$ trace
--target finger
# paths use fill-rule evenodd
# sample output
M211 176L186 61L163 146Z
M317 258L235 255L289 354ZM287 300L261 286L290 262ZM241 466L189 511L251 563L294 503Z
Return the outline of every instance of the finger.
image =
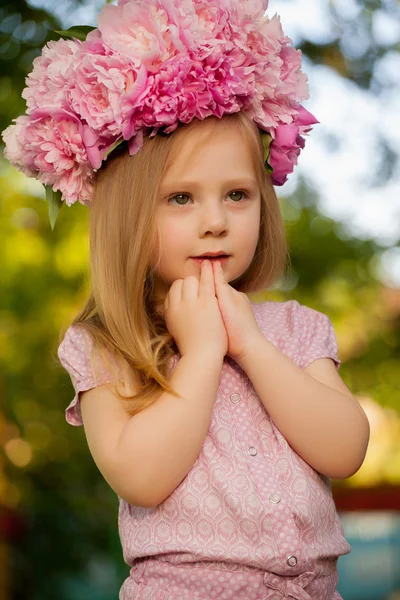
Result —
M221 261L215 261L214 266L214 271L215 281L217 285L221 285L221 284L225 283L225 279L222 266L220 262Z
M182 289L183 279L176 279L171 285L169 289L168 295L169 297L169 303L173 303L175 304L181 301L182 297Z
M197 300L199 292L199 281L197 277L193 275L187 277L183 280L182 289L182 299L189 300Z
M199 291L199 296L208 295L213 294L211 295L215 296L215 288L213 271L211 261L207 260L203 260L201 264L200 282Z

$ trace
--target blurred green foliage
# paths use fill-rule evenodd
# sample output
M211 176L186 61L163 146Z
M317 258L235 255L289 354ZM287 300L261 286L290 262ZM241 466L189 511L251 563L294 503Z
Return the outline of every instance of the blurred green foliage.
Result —
M26 527L24 535L15 541L11 555L13 600L64 600L117 598L118 590L129 571L122 559L117 527L118 500L99 473L88 451L83 429L67 426L63 413L73 396L72 386L56 355L61 333L85 302L88 290L87 208L77 203L70 209L62 208L54 231L50 230L43 186L28 178L0 159L0 254L2 258L0 297L0 390L3 401L0 410L0 502L24 516ZM314 192L301 181L292 197L281 199L291 253L292 265L283 284L267 294L254 295L254 301L295 299L328 314L334 324L343 363L339 373L354 394L371 398L381 405L400 411L398 372L400 348L399 316L400 304L398 290L385 290L375 269L383 249L373 241L353 238L342 226L320 213ZM0 130L26 109L21 93L33 59L48 39L58 39L51 30L63 28L47 11L32 8L21 0L0 6ZM361 22L367 41L365 53L357 59L346 57L341 50L340 33L356 24L343 22L331 2L332 18L338 26L338 40L319 45L304 39L300 47L315 63L322 62L368 89L374 60L392 47L376 48L372 39L370 22L373 11L381 8L381 3L365 2ZM398 447L391 451L397 462L382 478L393 483L400 482L400 461ZM70 1L71 10L78 4Z

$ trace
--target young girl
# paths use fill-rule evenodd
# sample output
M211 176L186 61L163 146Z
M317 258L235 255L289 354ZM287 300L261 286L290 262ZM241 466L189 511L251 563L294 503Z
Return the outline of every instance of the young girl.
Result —
M283 220L273 185L281 185L292 170L314 118L298 102L307 97L299 56L282 32L278 16L269 21L257 0L237 4L232 1L121 1L118 6L106 6L99 17L99 27L82 40L52 42L37 62L25 92L29 111L4 133L9 159L20 169L44 182L53 211L55 190L68 205L80 200L90 208L91 294L85 307L67 330L57 351L61 363L70 375L76 394L65 412L68 424L83 425L89 448L101 474L119 497L119 529L125 562L132 568L118 595L121 600L235 599L258 600L339 600L337 559L350 552L332 497L329 478L346 478L357 472L365 457L370 430L365 414L337 373L340 363L334 330L329 317L296 301L252 303L245 294L270 288L284 272L287 253Z

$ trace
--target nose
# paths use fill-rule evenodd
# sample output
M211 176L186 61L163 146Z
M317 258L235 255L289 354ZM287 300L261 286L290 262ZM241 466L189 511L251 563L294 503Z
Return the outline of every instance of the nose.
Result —
M203 235L209 232L214 235L218 235L227 229L228 225L228 218L226 210L222 202L213 200L205 203L201 210L200 224L201 234Z

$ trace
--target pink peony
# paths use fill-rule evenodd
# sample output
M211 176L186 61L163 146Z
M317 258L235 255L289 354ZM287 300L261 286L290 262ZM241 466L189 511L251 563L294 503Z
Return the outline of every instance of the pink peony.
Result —
M274 185L283 185L287 180L287 175L293 172L295 166L298 162L298 157L302 148L304 148L305 142L304 138L299 133L306 133L311 129L310 125L320 122L308 111L304 107L300 106L298 110L298 115L294 122L290 125L283 124L277 127L275 131L275 139L271 142L270 151L270 157L269 161L274 171L272 174L272 181Z
M2 138L5 144L4 157L8 160L19 170L29 177L36 177L37 172L32 161L29 165L28 156L25 148L24 139L26 128L31 119L25 114L14 119L15 123L8 126L2 133Z
M301 71L302 51L289 46L283 46L280 51L279 55L283 62L280 75L280 82L278 86L278 90L280 94L295 102L309 99L309 91L307 75Z
M173 21L179 22L182 17L186 19L188 31L190 21L188 17L193 11L190 0L163 0L134 0L117 5L105 5L98 17L98 27L105 43L115 50L128 57L134 62L142 63L149 72L157 72L164 61L179 54L185 55L187 51L179 36L179 29Z
M103 136L120 136L126 119L123 108L126 100L131 103L147 89L147 77L142 67L136 68L131 61L108 48L101 39L91 38L83 42L75 58L73 83L67 93L67 100L69 105L80 118L85 120L92 129L101 132Z
M133 123L140 123L140 126L159 128L164 125L166 133L171 133L177 128L178 122L188 123L194 118L203 119L213 114L220 117L225 113L238 112L246 104L246 97L250 97L253 92L255 84L253 75L243 67L232 67L235 60L235 54L227 57L220 52L215 52L202 62L195 63L187 57L168 62L158 74L149 78L150 87L146 97L141 99L136 108L132 113L127 128L123 131L125 139L129 139L134 132ZM239 88L240 93L245 97L243 101L239 100L233 91Z
M82 203L86 203L90 198L92 186L90 180L93 176L93 169L88 160L88 155L82 137L82 128L77 119L71 118L71 115L61 112L52 116L44 111L36 110L28 117L24 116L24 123L20 121L21 117L17 118L15 125L9 126L3 135L7 144L5 156L12 154L10 158L16 168L32 176L36 176L39 181L45 185L51 186L54 191L60 190L68 206L78 200ZM23 152L19 152L19 148L24 148Z
M27 112L28 114L38 107L48 106L66 108L65 95L66 91L73 81L71 74L71 70L75 61L75 56L81 45L81 42L73 40L61 40L57 41L49 41L47 45L42 49L42 54L34 59L33 63L34 67L32 71L26 78L27 87L22 92L22 97L26 99L28 108Z
M271 20L263 13L256 15L247 15L240 11L238 17L238 22L232 25L235 35L235 45L239 47L238 54L245 56L254 65L255 89L250 113L262 129L274 128L283 123L291 124L296 115L298 102L309 97L306 76L300 72L301 66L301 52L285 45L291 42L290 38L284 35L279 16L275 15Z
M195 28L192 24L192 33L197 30L196 40L198 46L196 54L201 59L209 55L214 49L218 45L230 50L234 45L231 43L232 33L230 22L231 18L226 6L222 3L210 2L207 0L196 0L193 2L195 13ZM192 49L187 45L188 50ZM232 8L235 9L235 4Z
M282 185L293 170L305 141L303 137L317 121L300 103L309 97L307 77L301 70L302 53L290 45L292 40L284 34L278 14L270 19L265 15L268 0L119 0L118 5L105 5L98 18L98 28L90 32L84 42L73 40L50 42L43 48L42 55L34 60L32 72L28 75L23 95L27 102L27 114L18 118L3 133L5 155L18 169L61 192L68 205L77 201L89 203L92 191L93 175L120 140L128 140L129 152L133 155L142 147L144 135L155 136L160 129L171 134L180 124L214 115L218 117L243 110L261 129L271 134L270 163L274 170L272 177L273 185Z

